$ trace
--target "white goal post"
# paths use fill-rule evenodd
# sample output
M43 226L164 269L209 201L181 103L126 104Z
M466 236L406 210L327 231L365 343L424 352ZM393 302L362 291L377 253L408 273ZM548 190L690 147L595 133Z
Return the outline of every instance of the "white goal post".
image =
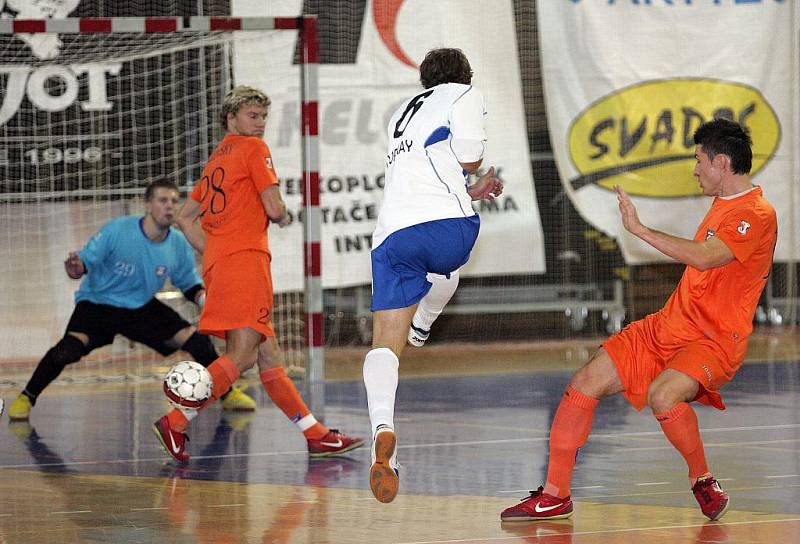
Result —
M158 177L173 177L183 189L189 189L220 135L213 109L232 85L231 48L235 47L234 32L295 31L298 35L295 63L299 69L299 125L301 132L304 292L291 294L286 304L276 301L275 330L295 354L292 365L305 367L306 386L324 382L324 327L320 245L318 109L318 30L316 17L189 17L0 19L0 177L0 246L4 254L3 307L0 311L0 340L11 347L0 360L7 367L37 361L62 334L72 307L71 290L78 285L65 283L60 263L69 251L77 250L98 227L116 215L140 213L141 206L130 201L143 193L144 185ZM82 369L87 379L148 378L158 375L139 360L131 364L124 344L99 355L98 365ZM60 58L36 57L34 40L51 40ZM127 367L102 371L109 359L125 359ZM219 57L212 71L210 56ZM158 354L148 354L160 363Z

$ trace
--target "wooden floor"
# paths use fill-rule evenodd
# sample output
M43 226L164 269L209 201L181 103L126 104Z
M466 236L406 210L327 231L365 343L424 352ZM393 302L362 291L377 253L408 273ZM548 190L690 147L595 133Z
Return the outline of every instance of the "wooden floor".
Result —
M366 446L342 458L309 461L301 433L273 406L257 382L248 389L260 403L256 414L231 415L212 407L191 424L190 463L180 467L166 458L150 428L167 406L157 384L53 385L39 400L28 423L9 423L4 415L0 427L0 542L287 543L480 543L787 543L800 542L800 359L796 335L761 334L735 380L722 391L729 408L723 412L697 406L710 466L731 496L732 507L721 522L707 524L688 489L685 464L663 436L651 414L634 412L621 398L606 399L598 406L592 435L580 454L573 484L575 512L571 520L530 523L500 523L499 512L542 483L546 467L548 426L568 378L590 353L593 345L436 346L410 351L403 359L396 414L401 470L401 494L389 506L374 501L368 487L369 450ZM365 394L357 373L362 352L330 353L328 375L333 379L324 387L324 417L328 425L363 436L369 428ZM9 403L18 391L5 386L0 393Z

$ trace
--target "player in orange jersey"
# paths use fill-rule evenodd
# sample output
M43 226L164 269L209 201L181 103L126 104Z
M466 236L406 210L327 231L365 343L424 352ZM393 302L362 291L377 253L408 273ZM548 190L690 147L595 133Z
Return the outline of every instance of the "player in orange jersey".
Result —
M691 488L704 514L714 521L727 511L729 500L707 467L696 415L689 403L696 401L725 409L718 389L731 379L743 361L757 303L771 269L773 253L777 237L777 221L775 211L749 176L752 160L751 139L738 123L718 118L700 126L694 134L696 165L694 171L704 194L715 199L691 241L648 228L641 223L631 199L620 186L616 188L623 225L630 232L668 256L687 265L680 282L663 309L629 325L624 330L608 339L590 361L573 376L554 417L550 435L550 455L546 484L521 502L501 512L502 521L553 519L571 516L570 483L578 449L586 442L598 400L621 392L638 411L648 405L668 439L688 463Z
M178 214L178 223L191 245L203 254L203 273L207 294L199 324L200 331L226 339L226 352L207 367L213 378L212 402L228 389L241 373L258 363L261 380L269 396L303 432L307 440L310 455L315 457L339 454L361 446L364 441L328 428L314 418L291 380L286 376L272 323L273 292L267 231L270 220L282 227L288 224L289 218L279 187L270 152L263 139L270 99L258 89L240 85L228 93L222 105L221 124L227 133L208 159L201 179ZM198 412L175 409L154 423L154 430L168 453L179 462L188 462L185 429Z

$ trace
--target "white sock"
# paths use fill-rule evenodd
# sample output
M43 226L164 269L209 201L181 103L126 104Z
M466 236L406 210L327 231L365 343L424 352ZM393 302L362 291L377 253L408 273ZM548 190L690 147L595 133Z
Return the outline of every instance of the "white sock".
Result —
M317 421L313 415L309 413L309 414L302 418L294 422L301 431L304 432L315 425Z
M191 408L180 406L176 406L183 414L189 422L196 418L199 413L199 410Z
M399 376L399 359L389 348L376 348L367 353L363 367L363 375L367 393L368 406L373 436L378 425L385 424L394 428L393 420L395 399Z
M459 269L450 274L449 278L443 275L429 273L426 278L432 283L432 287L419 304L412 321L415 326L429 331L434 322L439 316L455 292L459 282Z

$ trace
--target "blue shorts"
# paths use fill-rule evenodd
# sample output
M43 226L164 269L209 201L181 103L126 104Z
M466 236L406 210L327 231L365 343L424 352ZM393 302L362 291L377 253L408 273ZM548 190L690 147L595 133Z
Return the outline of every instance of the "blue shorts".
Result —
M480 226L479 215L469 217L437 220L414 225L394 232L371 252L372 272L372 311L405 308L417 303L426 295L432 285L426 278L428 272L447 275L466 263L477 238Z

